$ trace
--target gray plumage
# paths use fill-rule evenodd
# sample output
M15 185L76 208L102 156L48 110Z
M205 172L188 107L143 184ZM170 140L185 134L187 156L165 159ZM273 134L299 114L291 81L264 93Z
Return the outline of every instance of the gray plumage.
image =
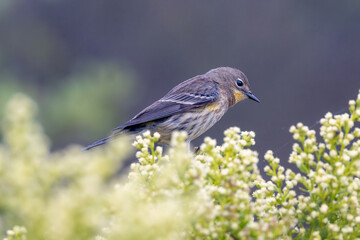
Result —
M165 96L144 109L129 121L115 128L110 136L95 142L83 149L87 150L106 143L115 137L120 134L138 134L146 130L150 130L153 132L159 132L161 136L160 142L166 144L170 141L171 133L176 130L184 130L188 132L189 136L189 141L201 134L216 123L231 106L240 101L238 97L243 95L253 99L252 95L257 102L259 100L251 93L249 83L246 77L240 70L227 67L222 67L211 70L205 74L196 76L185 81L176 86L168 92ZM240 87L235 83L240 79L244 85Z

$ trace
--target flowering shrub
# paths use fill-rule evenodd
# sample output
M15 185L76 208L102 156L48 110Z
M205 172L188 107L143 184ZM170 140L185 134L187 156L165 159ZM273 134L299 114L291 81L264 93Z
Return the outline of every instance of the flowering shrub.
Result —
M160 135L147 132L137 138L133 145L137 150L136 156L138 161L131 165L127 180L116 174L129 151L127 139L122 139L96 151L80 152L80 146L71 146L62 151L50 153L48 141L34 117L35 105L23 95L17 95L9 102L3 125L4 144L0 146L0 229L6 240L30 239L189 239L349 239L360 238L360 127L360 91L357 100L349 102L349 113L334 116L329 112L320 122L320 141L315 131L300 123L290 128L295 141L289 160L293 165L294 169L285 169L270 150L264 155L268 165L263 169L270 178L267 182L261 175L257 167L258 153L250 149L255 143L255 132L242 132L236 127L226 130L223 144L218 145L216 140L206 137L197 154L187 151L184 132L174 133L169 151L165 155L162 148L156 145Z

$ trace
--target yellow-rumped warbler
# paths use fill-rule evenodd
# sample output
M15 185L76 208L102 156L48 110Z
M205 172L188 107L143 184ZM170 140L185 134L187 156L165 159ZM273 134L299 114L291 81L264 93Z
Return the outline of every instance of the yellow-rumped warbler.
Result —
M171 89L166 95L143 110L130 120L114 129L112 135L95 142L83 149L87 150L106 143L118 135L123 134L138 134L147 130L160 133L159 144L169 144L172 131L186 131L188 134L188 143L199 136L213 126L227 111L232 106L244 99L249 98L260 103L260 100L252 94L247 77L240 70L228 67L221 67L212 70L202 75L198 75L183 82Z

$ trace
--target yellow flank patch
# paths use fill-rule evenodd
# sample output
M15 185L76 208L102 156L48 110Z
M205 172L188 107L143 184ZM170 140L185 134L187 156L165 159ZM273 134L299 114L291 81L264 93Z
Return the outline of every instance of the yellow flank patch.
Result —
M236 92L235 95L236 102L238 102L244 99L245 99L245 98L244 94L240 93L241 92Z
M215 103L210 103L212 104L208 104L206 107L207 110L214 111L219 109L220 108L219 104Z

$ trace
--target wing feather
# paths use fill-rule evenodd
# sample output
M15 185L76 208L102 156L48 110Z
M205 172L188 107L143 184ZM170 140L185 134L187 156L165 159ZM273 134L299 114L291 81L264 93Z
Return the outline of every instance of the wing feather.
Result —
M174 114L182 112L189 109L201 106L214 101L219 97L219 91L216 83L207 79L200 75L190 79L178 85L171 90L162 98L146 108L129 121L118 127L112 130L113 131L136 125L156 120L167 117Z

